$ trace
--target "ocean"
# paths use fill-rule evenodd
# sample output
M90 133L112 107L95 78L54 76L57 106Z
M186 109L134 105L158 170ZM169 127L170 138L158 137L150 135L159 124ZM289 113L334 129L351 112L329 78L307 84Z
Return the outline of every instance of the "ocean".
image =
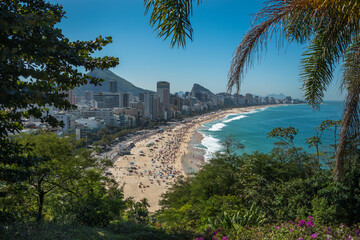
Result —
M216 151L221 151L223 147L221 144L225 138L231 134L238 141L244 145L245 149L239 149L236 153L251 153L255 151L268 152L274 147L273 143L279 140L267 138L267 133L273 129L279 127L287 127L291 126L299 130L294 140L296 147L301 147L310 152L314 152L313 148L309 149L307 144L305 144L306 138L316 135L316 128L325 120L340 120L344 109L342 102L325 102L320 106L320 110L315 111L305 104L289 105L271 106L240 114L232 114L227 116L223 119L205 124L199 131L204 137L201 143L197 147L204 149L206 151L205 160L209 160ZM325 131L322 136L322 146L326 146L334 142L333 132Z

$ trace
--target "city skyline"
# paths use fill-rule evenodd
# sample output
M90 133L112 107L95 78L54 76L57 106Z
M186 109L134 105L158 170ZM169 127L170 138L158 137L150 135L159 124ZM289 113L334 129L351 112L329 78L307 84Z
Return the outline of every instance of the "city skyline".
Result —
M172 86L172 92L183 91L190 91L193 84L197 83L206 87L213 92L225 92L227 83L227 74L233 52L252 23L250 14L256 13L261 7L261 1L257 2L240 3L234 0L221 1L213 0L204 1L200 6L195 7L192 22L194 30L194 42L188 41L186 49L170 48L170 41L158 39L148 24L149 16L144 15L143 1L132 1L122 0L118 1L108 0L100 2L80 0L76 1L64 0L56 0L55 2L63 5L67 18L58 25L71 40L88 40L93 39L99 35L113 37L113 43L106 47L98 56L110 55L120 58L120 65L110 70L137 86L154 91L156 82L161 81L168 81ZM301 89L302 84L299 79L299 66L303 47L294 45L286 46L278 50L274 41L269 46L269 50L258 65L256 61L254 66L249 70L242 85L240 94L252 93L258 95L265 96L272 93L290 95L296 98L302 98L303 94ZM338 83L342 73L337 71L334 75L336 79L325 95L325 100L342 100L343 96L339 92Z

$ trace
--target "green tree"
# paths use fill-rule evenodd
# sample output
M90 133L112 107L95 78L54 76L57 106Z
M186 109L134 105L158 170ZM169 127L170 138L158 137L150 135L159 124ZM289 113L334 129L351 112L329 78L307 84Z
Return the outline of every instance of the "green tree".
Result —
M347 92L344 112L339 142L335 158L334 180L342 180L346 171L351 165L351 159L360 137L359 105L360 85L358 68L360 61L360 44L359 29L360 25L359 2L355 0L336 0L332 1L314 0L269 0L255 16L251 29L247 32L242 41L235 51L228 77L228 92L235 87L238 92L247 69L251 64L256 52L265 48L271 37L277 36L282 41L294 42L308 45L301 61L301 71L300 75L303 82L304 97L314 109L318 109L324 97L324 93L333 79L333 74L338 64L343 63L342 89ZM165 39L172 35L171 45L185 46L186 36L192 40L192 30L190 20L194 0L177 1L165 0L161 1L145 0L146 10L152 9L150 24L158 32L158 36Z
M118 59L113 57L92 57L92 54L112 42L111 36L104 38L100 36L92 41L71 41L63 35L62 30L56 27L65 14L61 6L49 3L44 0L2 0L0 4L0 108L0 162L1 182L9 183L8 179L26 177L26 170L23 166L34 164L29 155L26 161L21 152L22 148L14 144L14 151L10 148L13 144L7 136L23 129L22 119L34 117L55 127L58 123L49 113L50 106L65 110L75 108L67 100L67 91L84 84L90 83L97 85L102 80L84 75L81 70L91 70L95 68L109 68L118 65ZM21 170L14 175L17 168Z
M35 203L36 209L36 218L37 222L41 223L44 213L44 207L48 205L45 201L50 198L48 196L56 193L69 194L74 198L80 198L84 197L86 188L89 192L94 190L94 184L90 184L92 177L94 181L106 181L106 178L99 175L103 173L105 168L111 165L111 162L107 160L99 160L91 157L89 151L82 149L76 149L76 144L69 138L64 137L59 139L55 133L45 133L38 135L34 135L22 134L15 139L20 145L27 145L31 144L31 151L28 153L36 157L41 160L35 165L30 168L31 173L26 181L22 183L23 190L28 197L31 203ZM83 181L87 182L86 186L82 186Z

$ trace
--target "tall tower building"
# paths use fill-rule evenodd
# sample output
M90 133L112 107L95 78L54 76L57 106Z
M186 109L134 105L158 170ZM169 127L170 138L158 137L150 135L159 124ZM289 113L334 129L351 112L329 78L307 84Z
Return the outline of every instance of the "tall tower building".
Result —
M151 120L155 120L159 119L160 113L160 99L158 95L159 94L154 93L146 92L148 93L144 93L144 118L147 118Z
M154 94L150 93L144 93L144 117L152 120L153 118L153 108L154 98Z
M70 104L75 104L76 103L75 100L75 96L73 90L74 89L70 89L69 91L68 89L68 98L67 99Z
M85 101L91 101L92 99L92 92L90 91L85 91L84 95L85 97Z
M162 105L161 111L165 114L163 114L165 120L167 120L170 112L170 86L169 82L164 81L160 81L158 82L157 83L157 93L160 99L160 105Z
M252 94L248 93L245 95L245 104L248 105L253 105L254 103L254 99Z
M130 94L128 93L121 93L121 97L122 103L121 107L127 108L130 107Z
M116 93L118 91L117 88L117 81L115 80L110 80L109 83L109 92Z

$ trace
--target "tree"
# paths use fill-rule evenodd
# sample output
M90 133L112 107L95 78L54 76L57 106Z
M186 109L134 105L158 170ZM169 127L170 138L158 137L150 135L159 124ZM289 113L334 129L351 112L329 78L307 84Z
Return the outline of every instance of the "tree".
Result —
M28 177L18 184L19 188L17 191L13 191L6 197L0 199L0 215L9 219L6 223L10 222L9 216L13 212L19 215L22 221L27 218L34 219L40 224L45 217L57 222L69 223L79 223L89 225L106 225L113 220L119 220L125 208L122 189L118 185L112 177L105 174L105 169L113 165L110 160L102 159L97 159L91 156L91 151L77 147L78 143L67 137L60 138L54 133L43 133L38 135L22 134L17 136L15 140L19 146L29 144L31 145L31 155L37 157L40 161L35 165L30 167L30 173Z
M360 42L359 29L360 25L359 2L355 0L336 0L332 1L314 0L269 0L261 10L255 15L254 22L249 32L247 32L242 41L235 51L228 77L228 92L235 87L238 92L247 68L251 66L252 60L257 51L266 49L266 45L273 36L280 37L280 42L284 39L289 42L295 42L299 44L308 44L307 50L303 54L303 58L301 62L302 69L300 74L303 85L304 96L310 106L318 110L323 99L324 93L333 79L333 73L339 63L343 63L342 89L347 92L346 100L339 142L335 158L334 180L342 180L346 171L351 164L351 155L360 137L359 103L360 87L360 72L358 67L360 62ZM145 0L146 10L153 9L149 23L159 32L158 36L165 39L172 35L171 45L185 46L185 35L192 39L192 31L190 19L193 0L177 1L165 0L161 1Z
M89 70L96 68L109 68L118 65L118 59L113 57L91 57L92 54L112 42L111 36L104 38L100 36L92 41L71 41L63 35L61 30L55 26L66 15L61 6L49 3L44 0L2 0L0 4L0 104L0 167L2 180L6 182L12 178L26 178L26 170L22 166L35 164L30 155L24 160L20 146L14 145L14 150L10 147L14 143L6 136L19 132L23 127L22 120L34 117L53 126L60 124L56 119L49 114L49 108L53 107L66 110L75 108L66 99L68 91L78 86L89 83L97 85L103 80L87 76L81 72L82 69ZM15 173L16 168L24 170Z
M78 189L78 185L85 178L90 181L89 171L98 171L103 172L104 168L112 164L106 160L100 160L90 157L90 151L75 148L76 144L69 138L60 138L54 133L44 133L39 135L35 135L23 134L17 137L16 141L21 145L31 144L31 155L35 156L40 159L39 163L30 168L31 172L27 180L22 183L23 189L29 197L31 202L36 202L36 219L39 224L42 220L46 198L56 192L70 193L74 197L81 197L80 193L87 187L81 187L84 189ZM96 181L103 181L106 179L96 179ZM32 200L33 196L37 200Z

